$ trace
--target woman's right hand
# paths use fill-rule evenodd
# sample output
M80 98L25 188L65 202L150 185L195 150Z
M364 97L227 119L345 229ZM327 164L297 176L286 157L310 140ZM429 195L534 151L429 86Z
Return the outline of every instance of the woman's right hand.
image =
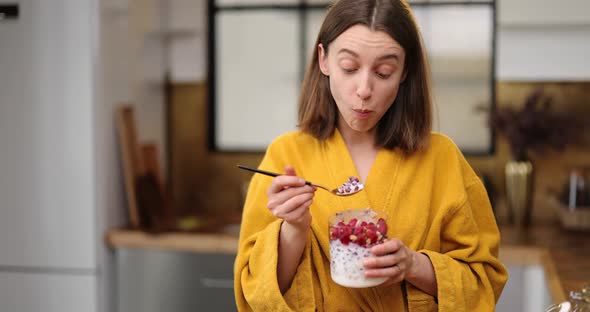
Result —
M282 294L285 294L292 282L301 259L304 250L311 226L311 215L309 210L315 191L315 187L305 185L305 180L297 176L292 166L285 167L285 174L274 178L270 186L267 191L268 200L267 207L276 217L283 220L280 231L278 247L277 281Z
M282 219L290 225L300 230L306 230L310 228L311 222L311 215L309 210L316 188L311 186L305 185L305 180L297 175L292 165L285 168L285 174L274 178L270 186L267 191L268 202L267 207L276 217Z

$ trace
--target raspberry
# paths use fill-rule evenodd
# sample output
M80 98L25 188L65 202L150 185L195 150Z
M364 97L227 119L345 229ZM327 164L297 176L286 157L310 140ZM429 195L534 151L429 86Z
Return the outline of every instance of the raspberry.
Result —
M359 219L353 218L346 223L342 221L338 222L336 226L331 226L329 235L331 240L340 240L342 244L347 245L351 242L355 243L363 247L369 247L375 244L381 243L386 238L387 226L385 221L383 218L379 219L377 223L363 221L359 223Z
M369 245L372 243L378 242L377 241L377 234L374 230L370 229L367 229L365 233L366 233L367 241L367 245Z
M340 240L342 244L347 245L350 243L350 235L346 235L341 237L340 236Z
M385 220L382 218L380 218L377 223L377 231L383 234L383 235L387 233L387 226Z

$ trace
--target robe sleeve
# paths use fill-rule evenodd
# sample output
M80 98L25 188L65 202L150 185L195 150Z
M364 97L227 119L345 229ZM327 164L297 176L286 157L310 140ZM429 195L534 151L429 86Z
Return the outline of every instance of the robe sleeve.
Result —
M500 235L485 188L479 179L474 179L466 188L466 199L447 215L441 227L441 252L436 252L429 250L419 250L429 257L433 265L438 285L438 311L442 312L459 311L494 311L497 300L500 295L508 276L506 268L498 259L498 254ZM407 286L409 305L413 303L427 307L427 295L411 285ZM415 308L409 311L431 311L432 304L428 309Z
M281 294L278 284L277 275L278 251L279 236L282 220L278 219L266 208L267 202L266 191L272 181L271 177L255 174L252 178L245 202L241 226L238 252L234 265L234 288L236 303L239 311L314 311L313 287L311 274L310 243L308 239L302 258L291 286L285 295ZM260 166L261 169L277 172L283 172L286 164L277 156L281 155L280 145L273 143L269 148ZM302 291L306 289L311 291Z

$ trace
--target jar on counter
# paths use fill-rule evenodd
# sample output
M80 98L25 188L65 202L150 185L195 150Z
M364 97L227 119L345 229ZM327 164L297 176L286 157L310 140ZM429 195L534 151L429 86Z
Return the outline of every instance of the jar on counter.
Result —
M586 284L580 291L571 291L569 295L570 301L572 304L572 312L590 312L590 284Z
M567 194L567 203L570 210L574 210L578 207L586 207L590 206L590 183L588 174L588 170L578 169L573 169L570 174L568 189Z
M544 312L590 312L590 284L588 284L579 291L571 291L569 295L570 301L565 301L561 303L552 305L547 308Z

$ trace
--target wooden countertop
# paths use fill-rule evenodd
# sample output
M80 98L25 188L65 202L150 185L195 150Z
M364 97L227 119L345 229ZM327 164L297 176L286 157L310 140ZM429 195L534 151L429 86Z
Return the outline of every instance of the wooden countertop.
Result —
M543 248L548 252L549 258L553 263L561 286L565 292L563 300L567 300L567 295L570 291L574 290L578 291L586 284L590 283L590 232L570 231L564 229L558 224L532 226L526 229L513 227L500 227L502 240L500 246L514 246Z
M236 235L203 233L175 233L151 234L139 231L127 230L112 230L107 233L106 240L108 245L115 248L137 248L159 250L164 250L185 252L218 253L236 254L238 247L238 238Z
M555 302L565 301L570 290L580 290L584 284L590 283L590 233L566 231L557 225L531 226L525 229L507 226L500 226L502 237L500 252L500 259L505 263L515 265L542 265L545 270L548 287ZM238 239L236 235L203 233L169 233L153 235L138 231L124 230L112 230L106 236L107 244L114 248L138 248L187 252L216 253L236 254L238 246Z

